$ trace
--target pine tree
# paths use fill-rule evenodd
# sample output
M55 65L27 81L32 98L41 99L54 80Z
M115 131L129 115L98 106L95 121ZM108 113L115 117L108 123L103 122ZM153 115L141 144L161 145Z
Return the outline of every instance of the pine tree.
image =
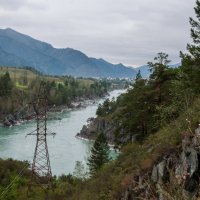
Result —
M157 55L154 59L155 62L149 62L147 63L149 67L151 73L150 78L153 79L157 80L157 81L163 78L163 73L168 69L168 65L171 61L168 58L168 54L164 53L160 52L162 53L158 53Z
M84 164L80 161L76 161L75 168L74 169L73 176L78 177L76 178L82 179L86 178L87 175Z
M11 93L12 87L12 82L10 76L10 75L7 71L5 74L0 77L0 91L1 89L0 95L7 95Z
M171 61L168 58L168 54L164 53L160 52L162 53L158 53L156 57L154 59L155 62L148 62L148 65L151 73L150 77L152 85L156 92L158 96L156 99L158 100L158 103L161 103L163 96L165 96L165 94L163 94L163 86L165 82L169 79L168 74L166 73L169 68L168 69L168 65Z
M96 139L94 144L91 150L91 155L88 159L88 161L87 165L88 165L90 170L90 174L93 175L105 164L110 161L109 154L109 148L106 137L105 136L103 133L100 133Z
M142 79L142 77L140 69L139 69L137 74L136 75L136 81Z
M199 23L200 19L200 1L198 0L196 2L196 7L194 8L197 19L198 20L193 20L195 19L191 18L191 16L189 21L191 26L191 36L193 40L193 43L195 44L189 44L188 43L187 48L192 58L193 59L197 61L198 61L199 64L200 60L200 21Z
M180 55L182 59L182 69L186 77L184 77L185 81L185 87L191 88L193 91L199 93L200 91L200 66L200 1L198 0L196 2L196 7L194 8L196 16L196 19L190 18L189 23L190 21L191 29L191 37L193 41L193 43L191 44L187 44L187 47L188 53L184 54L181 52L180 51Z

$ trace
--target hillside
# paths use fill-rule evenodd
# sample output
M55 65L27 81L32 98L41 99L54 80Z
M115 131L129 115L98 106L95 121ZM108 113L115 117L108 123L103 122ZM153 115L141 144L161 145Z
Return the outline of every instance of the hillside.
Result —
M47 92L48 100L48 106L53 110L57 111L61 111L64 109L74 108L76 106L80 107L84 106L84 101L89 100L94 100L96 98L102 97L108 94L108 90L112 90L118 88L124 88L127 84L127 80L109 80L105 79L99 80L91 78L75 78L71 76L47 76L43 75L39 72L32 68L27 67L23 68L9 67L0 67L0 126L9 126L17 124L19 121L23 121L32 119L33 109L29 105L29 104L37 93L41 83L45 83L45 87Z
M132 78L135 77L136 72L133 68L125 66L121 64L115 65L101 59L90 58L86 55L80 51L69 48L58 49L49 44L35 39L11 29L7 28L8 29L0 29L0 65L7 66L27 66L32 67L46 74L55 75L70 75L78 77L82 76L83 77L128 77Z

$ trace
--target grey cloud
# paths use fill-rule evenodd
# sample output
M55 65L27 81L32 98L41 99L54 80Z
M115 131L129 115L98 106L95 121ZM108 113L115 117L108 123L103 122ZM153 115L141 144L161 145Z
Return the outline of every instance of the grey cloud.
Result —
M24 6L27 2L27 0L0 0L0 9L11 10L15 10L20 8Z
M36 0L35 1L31 0L0 0L0 10L9 11L13 11L11 12L15 11L15 12L19 10L24 8L32 10L32 9L35 10L42 9L44 10L47 5L48 7L48 3L45 7L45 4L42 3L42 1L40 2Z
M71 47L82 51L91 57L104 58L112 62L117 63L121 62L130 65L141 65L152 59L157 52L164 51L169 54L174 63L179 61L179 50L185 50L186 45L190 40L188 17L194 16L193 8L195 5L195 0L127 0L56 0L4 0L0 0L0 14L1 26L6 27L10 27L41 40L48 42L57 47Z

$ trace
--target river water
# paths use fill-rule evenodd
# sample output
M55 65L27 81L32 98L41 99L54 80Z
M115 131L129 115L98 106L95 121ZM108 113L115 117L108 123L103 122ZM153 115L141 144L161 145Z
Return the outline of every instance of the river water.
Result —
M75 137L77 133L81 130L82 126L87 123L87 119L91 117L95 117L97 115L95 114L99 103L103 103L104 99L100 99L94 104L89 105L85 108L69 111L64 112L59 114L59 119L51 120L48 121L47 124L48 129L56 133L56 137L48 136L48 144L51 166L53 175L59 175L64 174L73 173L76 161L81 161L85 164L90 153L90 149L92 145L92 142L79 139ZM19 160L27 160L31 162L33 158L34 150L36 143L36 136L30 136L26 137L26 135L36 129L36 124L34 120L32 121L26 122L20 125L14 126L8 128L0 127L0 158L11 158ZM116 97L122 93L126 90L115 90L110 93L109 98Z

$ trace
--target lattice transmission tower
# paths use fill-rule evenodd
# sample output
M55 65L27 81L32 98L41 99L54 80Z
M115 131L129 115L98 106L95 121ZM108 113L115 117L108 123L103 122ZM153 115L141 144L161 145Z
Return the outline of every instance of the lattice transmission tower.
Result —
M37 127L36 130L28 134L29 135L36 135L36 144L33 161L31 168L32 173L31 178L28 189L28 193L31 191L33 186L41 186L45 191L52 188L52 175L49 156L48 148L47 143L47 135L55 135L55 133L48 133L47 130L47 103L48 105L47 99L46 86L44 82L41 82L38 94L34 100L33 100L32 104L35 114L37 123Z

